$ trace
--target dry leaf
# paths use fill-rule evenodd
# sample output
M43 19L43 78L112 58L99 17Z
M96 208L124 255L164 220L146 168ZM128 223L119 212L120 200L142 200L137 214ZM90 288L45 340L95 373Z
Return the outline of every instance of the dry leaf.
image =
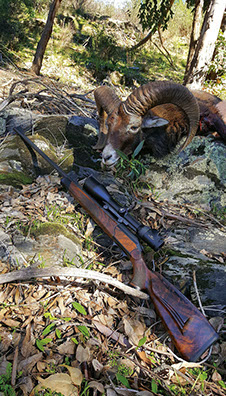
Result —
M62 355L66 355L69 354L73 355L75 350L75 345L71 339L68 339L67 341L62 344L58 347L57 348L58 352Z
M104 367L102 363L100 363L97 359L93 359L92 362L93 367L96 373L97 372L101 372L103 370L103 366Z
M61 296L57 298L58 305L60 309L61 313L61 316L63 316L66 308L65 303L65 297L66 296L62 297Z
M26 358L30 356L33 349L34 342L31 332L31 325L29 324L26 329L26 334L22 343L21 349L21 353L24 358Z
M78 392L77 388L73 385L71 377L67 374L63 373L57 373L59 374L54 374L49 377L45 379L44 379L40 377L37 378L40 383L35 389L36 391L40 391L43 387L45 388L49 388L51 391L61 393L65 396L78 396Z
M7 351L8 349L12 344L12 335L6 331L1 329L1 341L0 345L1 349L1 354Z
M29 395L31 394L29 393L31 393L34 386L32 380L30 376L26 376L28 377L23 377L23 383L19 385L19 387L22 391L24 396Z
M27 373L25 372L29 373L32 368L33 368L36 363L42 359L42 352L40 352L32 356L28 357L28 358L21 361L20 362L18 366L18 372L22 370L23 370L23 374Z
M76 359L77 359L79 363L81 363L90 361L90 349L88 347L84 348L79 344L76 351Z
M38 372L44 372L46 368L47 364L46 362L40 361L37 363L37 368Z
M106 326L97 321L93 321L94 326L95 325L99 332L100 332L103 334L107 337L109 337L113 339L120 344L129 348L131 347L131 345L123 335L116 331L114 331Z
M117 299L114 298L110 296L107 298L107 302L110 307L115 308L116 308L116 307L118 303Z
M174 375L170 378L171 382L177 385L184 386L187 384L188 384L188 380L185 379L187 378L182 377L178 374L179 375Z
M92 235L93 232L96 224L90 219L89 220L87 224L87 227L85 233L85 237L87 238L91 235Z
M108 315L100 314L101 315L97 315L92 319L96 321L97 321L110 328L114 327L113 326L113 319L112 315Z
M107 395L108 396L117 396L117 395L116 391L110 388L108 388L106 393Z
M11 319L4 319L0 321L3 321L1 322L10 327L17 327L21 326L21 323L18 321Z
M69 372L71 379L74 385L80 386L82 382L83 378L83 375L81 371L77 368L62 364L61 366L66 367Z
M102 395L104 392L104 387L100 382L94 381L92 381L88 383L89 387L90 388L92 388L97 389Z
M212 376L212 381L217 382L221 381L222 379L221 375L216 371L215 370Z
M14 297L15 300L15 304L18 305L21 300L21 294L19 289L17 286Z
M147 307L138 306L135 310L142 315L145 315L150 318L156 320L156 314L154 310L153 309L145 308Z
M129 339L133 344L138 345L139 342L144 336L146 328L144 324L142 322L135 319L131 319L129 320L125 318L123 318L123 322L125 330L126 335L130 338Z

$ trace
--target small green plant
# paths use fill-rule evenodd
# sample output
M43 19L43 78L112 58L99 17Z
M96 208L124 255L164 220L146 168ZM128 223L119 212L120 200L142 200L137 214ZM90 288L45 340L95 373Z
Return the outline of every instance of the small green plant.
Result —
M73 308L77 310L77 311L83 315L87 315L87 313L85 309L82 305L77 302L72 302L72 304Z
M119 156L119 160L116 166L116 168L117 176L121 177L125 180L130 180L130 184L132 188L137 188L139 184L139 180L140 176L145 174L146 170L146 167L141 163L139 159L136 158L142 149L143 147L144 141L141 141L134 151L130 157L126 155L126 154L118 150L117 151L117 152Z
M212 211L213 215L217 217L217 218L223 222L225 222L226 214L226 209L225 207L221 208L220 209L217 205L213 204L212 207Z
M63 396L62 393L58 392L52 391L49 389L45 389L42 391L35 391L35 396Z
M82 383L82 389L83 389L81 393L80 392L80 396L89 396L89 386L88 381L84 379Z
M50 338L46 338L42 339L36 339L36 345L38 349L42 352L44 352L44 346L51 342L53 340Z
M39 252L38 254L39 268L45 268L46 267L46 263L43 257Z
M150 190L152 195L153 199L157 200L159 198L162 193L157 191L155 186L151 187L151 186L147 184L148 189Z
M153 393L157 393L158 391L158 386L157 382L153 379L152 378L151 385L151 389Z
M126 379L131 377L133 373L133 369L132 368L127 366L124 364L119 362L119 353L116 351L110 351L108 352L109 358L110 358L109 363L111 367L115 367L117 369L116 378L118 382L122 384L128 388L130 388L128 379Z
M205 388L205 381L207 380L208 376L208 372L206 371L202 368L194 368L189 371L193 374L192 375L196 377L195 384L198 383L200 384L200 387L203 392ZM194 388L194 385L193 386Z
M8 363L6 369L6 373L1 375L0 378L0 393L1 391L4 396L16 396L16 394L12 386L11 385L12 366L12 364L10 363Z
M85 338L90 338L90 334L89 330L86 326L82 325L78 325L77 327L78 329L82 334Z
M50 374L53 374L57 373L57 368L54 362L50 362L47 366L45 371Z

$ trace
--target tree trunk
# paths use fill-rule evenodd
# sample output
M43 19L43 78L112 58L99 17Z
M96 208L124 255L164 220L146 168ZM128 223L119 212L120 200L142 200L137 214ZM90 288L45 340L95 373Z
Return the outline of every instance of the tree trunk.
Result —
M53 1L50 6L50 8L45 27L43 31L39 42L37 46L36 52L34 58L31 69L36 75L39 75L41 70L42 64L43 59L46 48L52 32L54 20L55 16L60 5L62 1L63 0L53 0Z
M193 18L191 34L190 39L189 52L188 54L186 67L185 71L184 82L186 85L187 76L195 50L196 44L197 44L200 33L201 26L202 12L204 0L196 0L195 5L194 15Z
M226 4L225 0L212 0L210 3L209 8L205 15L203 23L199 40L195 48L195 52L189 69L184 83L187 84L194 89L200 88L204 82L208 69L210 63L212 58L221 23L223 17Z

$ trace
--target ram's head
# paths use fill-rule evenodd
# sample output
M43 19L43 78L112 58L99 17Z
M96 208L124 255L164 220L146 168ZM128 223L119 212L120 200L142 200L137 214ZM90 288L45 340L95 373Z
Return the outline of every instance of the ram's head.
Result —
M161 82L150 82L134 90L123 103L109 86L102 86L96 89L94 93L100 120L100 134L95 148L102 151L102 163L107 166L111 166L115 164L118 158L117 150L120 150L128 154L132 153L134 149L141 140L143 135L143 131L147 130L151 132L152 128L162 126L164 129L170 121L155 115L149 110L156 106L168 103L175 105L175 112L178 108L178 117L183 119L178 120L179 128L188 130L187 138L181 149L184 149L191 141L195 135L199 119L199 107L195 98L191 92L185 86L170 82L163 81ZM176 135L180 136L181 132Z

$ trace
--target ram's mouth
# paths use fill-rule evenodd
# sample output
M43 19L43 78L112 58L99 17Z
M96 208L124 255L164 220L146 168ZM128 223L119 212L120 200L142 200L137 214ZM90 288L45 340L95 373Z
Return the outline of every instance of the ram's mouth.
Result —
M101 165L102 169L110 169L114 168L114 167L118 161L119 157L117 156L116 158L108 160L104 160L102 159Z

